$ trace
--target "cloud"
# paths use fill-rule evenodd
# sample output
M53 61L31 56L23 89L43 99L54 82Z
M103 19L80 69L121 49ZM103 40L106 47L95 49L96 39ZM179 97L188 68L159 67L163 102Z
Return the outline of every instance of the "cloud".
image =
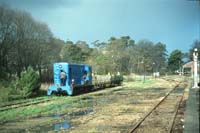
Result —
M80 4L80 0L0 0L0 5L6 5L17 8L23 8L40 9L51 9L55 8L68 7L68 8L76 6Z

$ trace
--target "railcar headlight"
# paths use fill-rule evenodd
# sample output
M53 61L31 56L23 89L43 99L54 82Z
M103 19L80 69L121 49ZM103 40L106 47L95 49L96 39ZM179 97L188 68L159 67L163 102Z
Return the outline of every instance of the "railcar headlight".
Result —
M73 84L75 80L73 79L71 81Z

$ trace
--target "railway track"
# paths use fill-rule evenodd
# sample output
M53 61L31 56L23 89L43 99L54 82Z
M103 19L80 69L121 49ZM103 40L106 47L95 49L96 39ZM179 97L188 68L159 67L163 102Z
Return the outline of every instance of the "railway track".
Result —
M0 105L0 111L3 111L16 108L27 106L33 105L46 102L53 100L53 98L49 99L42 97L43 98L32 99L20 101L12 102L1 104ZM167 81L177 82L176 80L165 78L161 78Z
M24 101L21 101L13 103L9 103L0 105L0 111L6 111L7 110L21 107L33 105L46 102L54 100L56 98L48 98L44 97L46 98L41 98Z
M57 98L55 97L56 98L49 97L51 98L44 97L40 97L42 98L32 99L25 100L19 101L15 101L6 103L0 104L0 111L5 111L7 110L21 107L33 105L41 103L43 103L54 100ZM116 86L111 86L114 87Z
M158 132L164 132L171 133L179 106L182 101L184 95L184 91L187 85L183 82L179 82L170 92L168 92L166 96L162 98L162 100L158 103L142 118L138 121L130 131L132 133Z

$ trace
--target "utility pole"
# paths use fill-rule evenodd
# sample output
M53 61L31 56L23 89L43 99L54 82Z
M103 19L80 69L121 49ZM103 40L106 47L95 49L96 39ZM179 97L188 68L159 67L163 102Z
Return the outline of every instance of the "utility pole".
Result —
M144 59L144 56L141 62L141 63L143 66L143 83L145 83L145 79L146 71Z
M198 72L198 52L197 48L195 48L193 53L194 67L194 77L193 75L194 81L193 88L199 88L198 85L198 81L199 83L198 79L199 81Z
M152 65L152 77L155 77L154 68L155 62L153 62Z

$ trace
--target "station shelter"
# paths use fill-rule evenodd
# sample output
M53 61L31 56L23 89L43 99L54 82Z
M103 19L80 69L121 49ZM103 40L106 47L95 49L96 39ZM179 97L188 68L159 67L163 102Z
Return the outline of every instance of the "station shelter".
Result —
M191 75L193 77L194 63L195 62L191 61L183 65L183 74L186 75Z

